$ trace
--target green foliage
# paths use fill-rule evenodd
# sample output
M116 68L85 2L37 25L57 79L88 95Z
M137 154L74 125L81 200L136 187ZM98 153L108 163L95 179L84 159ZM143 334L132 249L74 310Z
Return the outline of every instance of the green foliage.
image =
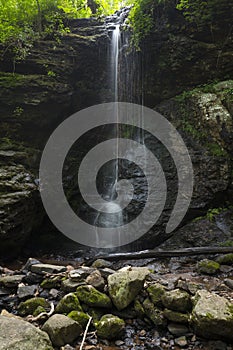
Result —
M201 29L204 26L210 26L212 30L221 20L221 23L226 23L231 22L231 16L229 16L229 11L231 11L230 7L229 0L221 0L221 4L218 0L210 0L206 1L200 0L179 0L177 5L177 9L183 11L184 15L189 22L194 23Z
M222 208L212 208L214 209L209 209L206 215L207 219L211 222L213 222L215 218L215 216L220 214L224 209Z
M134 3L133 7L130 12L129 18L130 24L133 30L133 43L136 48L139 49L139 45L141 40L147 36L149 34L153 27L153 13L154 7L156 2L160 2L159 0L155 1L151 0L136 0Z

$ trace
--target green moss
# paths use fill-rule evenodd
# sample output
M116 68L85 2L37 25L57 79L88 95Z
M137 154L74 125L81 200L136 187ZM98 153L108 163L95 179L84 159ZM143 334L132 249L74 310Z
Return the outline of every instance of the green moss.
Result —
M134 303L134 309L139 317L143 317L145 313L144 310L143 306L142 305L138 299L136 299Z
M164 315L168 320L173 322L185 324L189 322L190 316L189 314L186 314L174 311L167 309L165 309L163 313Z
M226 241L225 241L219 244L219 246L224 247L233 247L233 240L228 240Z
M42 281L40 286L45 289L57 288L60 287L61 281L61 277L59 276L54 276L56 277L48 278Z
M199 262L198 262L197 266L198 272L210 275L212 275L218 272L220 267L220 264L218 262L211 260L205 259Z
M84 330L90 318L90 316L83 312L79 311L72 311L68 314L68 318L69 317L80 324L81 325Z
M220 256L216 259L217 263L221 264L222 265L232 265L233 263L233 253L231 253L224 255Z
M44 312L46 312L45 308L41 306L38 306L34 312L33 313L34 318L35 317Z
M50 305L44 298L36 297L34 298L28 299L28 300L19 304L18 311L19 315L22 316L32 315L39 306L43 308L46 308L50 306Z
M66 295L59 301L59 302L55 310L57 314L58 313L65 314L65 315L75 310L76 311L82 311L82 309L78 298L74 293L70 293Z
M163 286L158 283L156 283L151 285L147 288L147 292L148 292L151 299L154 305L161 305L162 303L161 299L165 292L165 290Z
M165 326L166 324L166 319L164 318L162 310L158 309L150 300L149 298L146 298L143 303L143 308L145 311L145 315L157 326Z
M92 286L88 285L86 285L78 287L76 293L79 299L84 303L90 306L94 307L111 308L112 304L110 298L105 294L100 292Z

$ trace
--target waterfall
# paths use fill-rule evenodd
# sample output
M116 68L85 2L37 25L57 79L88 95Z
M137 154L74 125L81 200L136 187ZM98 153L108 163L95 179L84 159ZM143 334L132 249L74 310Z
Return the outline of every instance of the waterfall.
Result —
M111 75L113 94L114 102L118 102L118 73L119 57L120 37L120 24L116 24L114 31L113 29L111 44L111 63L112 71Z

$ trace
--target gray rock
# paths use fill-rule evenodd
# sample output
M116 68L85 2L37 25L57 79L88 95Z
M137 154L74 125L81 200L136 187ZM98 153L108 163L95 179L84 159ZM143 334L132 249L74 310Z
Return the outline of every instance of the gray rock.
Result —
M185 336L180 337L175 339L175 344L179 346L180 347L186 347L188 343L187 344L187 340Z
M62 290L64 290L66 292L72 292L76 291L77 287L79 287L81 285L85 284L84 282L76 281L69 279L65 279L67 280L62 281L61 286Z
M106 260L102 259L97 259L94 263L93 261L92 267L95 268L108 268L112 266L112 263Z
M76 293L80 301L81 301L87 305L94 307L107 308L111 308L112 306L111 299L105 294L97 290L97 289L90 285L84 285L79 287L78 286Z
M189 328L187 326L180 324L172 323L168 325L168 329L170 333L176 336L182 336L188 333L189 333Z
M69 278L73 281L79 281L86 278L87 277L95 270L94 268L84 267L80 267L79 269L71 270L69 274Z
M233 289L233 279L228 278L224 280L224 282L229 288Z
M24 275L8 275L6 276L0 277L0 285L1 285L8 288L14 288L18 287L18 285L22 280L24 277Z
M97 289L102 291L104 290L105 282L103 278L98 270L94 270L86 279L86 283L91 285Z
M71 343L81 334L82 330L81 326L77 322L66 316L65 315L55 314L46 321L42 328L43 331L47 332L54 346L62 346L66 344Z
M33 297L35 293L38 288L38 285L24 286L26 285L19 285L17 290L17 294L20 299L23 299L29 297Z
M31 272L39 274L44 274L49 273L53 274L54 273L59 273L66 272L66 267L64 266L55 265L47 264L36 264L31 266Z
M2 316L0 316L0 350L53 350L53 348L49 338L47 334L29 323L19 319Z
M42 263L38 260L34 258L29 258L23 267L22 267L21 271L26 271L26 272L30 271L31 266L36 264L40 264Z
M220 268L220 264L218 262L211 260L205 259L199 262L198 261L197 268L198 272L201 273L205 274L212 275L216 274L219 270Z
M141 290L144 284L146 277L151 272L147 268L141 267L134 267L127 269L123 270L119 270L119 271L113 274L108 277L108 283L109 293L112 300L117 309L121 310L127 307L135 298Z
M197 335L210 339L221 339L226 340L233 341L233 331L232 333L233 325L233 306L228 300L213 293L211 293L205 290L202 290L197 292L194 298L194 307L192 313L191 321Z

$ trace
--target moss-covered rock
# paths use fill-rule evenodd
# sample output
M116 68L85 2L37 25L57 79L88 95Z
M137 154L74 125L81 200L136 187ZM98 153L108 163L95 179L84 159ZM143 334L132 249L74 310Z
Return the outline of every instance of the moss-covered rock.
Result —
M80 324L81 325L84 330L90 318L90 316L83 312L79 311L71 311L67 316L69 317Z
M82 329L81 325L77 322L66 316L65 315L55 314L46 321L42 328L43 331L47 332L54 346L60 347L66 344L71 343L81 334L82 330Z
M42 281L40 286L45 289L49 289L56 288L60 287L61 283L62 276L54 276L56 277L48 278L47 278Z
M32 298L20 303L18 308L18 312L20 316L23 316L32 315L39 306L45 308L51 307L50 306L50 304L44 298L36 297L34 298Z
M38 306L33 313L34 318L35 317L44 312L46 312L45 308L41 306Z
M179 290L180 289L176 289L171 291L166 291L162 297L162 302L165 307L174 311L183 312L187 312L191 310L192 305L191 301L190 296L187 292Z
M197 292L194 298L194 306L191 318L191 322L196 333L200 336L211 339L221 339L225 341L227 340L233 342L233 305L228 300L213 293L211 293L205 290L202 290Z
M216 259L217 263L223 265L233 265L233 253L228 253L230 254L227 254L220 256Z
M199 262L198 261L197 268L198 272L201 273L205 274L212 275L216 274L219 270L220 266L220 264L212 260L205 259Z
M147 292L148 292L151 299L154 305L160 305L162 304L162 300L161 299L165 292L165 287L158 283L154 283L147 288Z
M163 314L169 321L174 322L185 324L189 322L190 316L189 314L185 313L177 312L172 310L166 309L163 312Z
M121 310L127 307L135 298L141 290L144 284L145 278L151 272L147 268L139 267L136 267L125 270L116 272L108 277L108 281L109 293L112 300L117 309Z
M121 335L123 331L125 326L125 322L121 319L118 317L111 314L105 314L100 320L95 326L96 326L97 334L100 338L106 339L110 339L119 338Z
M143 308L145 312L145 315L157 326L165 326L166 324L166 319L164 318L162 310L158 309L150 300L149 298L146 298L143 303Z
M74 310L77 311L82 311L82 309L78 298L76 294L72 293L68 293L70 294L65 295L59 302L56 307L55 312L61 314L67 314Z
M92 286L90 285L85 285L77 288L76 294L80 300L81 301L86 304L93 307L107 308L111 308L112 304L110 299L106 294L102 293Z
M142 304L137 298L134 303L134 309L136 312L138 317L143 317L145 314L145 312Z

